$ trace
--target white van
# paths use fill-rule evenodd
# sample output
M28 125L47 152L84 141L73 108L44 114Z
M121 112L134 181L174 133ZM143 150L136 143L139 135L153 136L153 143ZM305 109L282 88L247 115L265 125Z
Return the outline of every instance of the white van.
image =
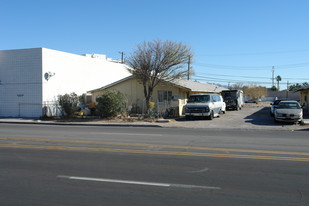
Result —
M187 103L185 107L185 115L186 119L191 119L191 117L195 117L198 116L202 117L206 117L211 120L215 117L219 117L221 113L225 113L226 109L226 106L221 95L217 94L209 93L205 93L203 94L194 94L189 96Z

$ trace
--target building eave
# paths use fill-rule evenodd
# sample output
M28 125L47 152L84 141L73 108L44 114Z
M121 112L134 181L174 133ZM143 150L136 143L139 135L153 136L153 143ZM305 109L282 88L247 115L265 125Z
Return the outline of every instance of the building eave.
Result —
M110 88L111 87L118 84L133 78L133 75L131 75L129 76L119 80L107 85L93 90L88 91L86 92L91 93L99 91Z

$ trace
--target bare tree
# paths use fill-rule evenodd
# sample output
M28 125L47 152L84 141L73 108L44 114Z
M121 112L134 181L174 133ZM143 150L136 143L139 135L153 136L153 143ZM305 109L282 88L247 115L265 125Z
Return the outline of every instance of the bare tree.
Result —
M236 83L230 86L229 87L230 90L241 90L243 87L244 86L243 83L239 82L237 83Z
M127 63L131 68L128 70L142 83L143 87L147 110L149 110L149 103L151 98L153 94L154 89L160 82L165 81L170 81L186 76L188 73L187 68L187 64L190 57L192 59L191 48L181 43L177 43L169 41L164 41L156 40L152 42L145 42L137 46L137 50L129 57Z

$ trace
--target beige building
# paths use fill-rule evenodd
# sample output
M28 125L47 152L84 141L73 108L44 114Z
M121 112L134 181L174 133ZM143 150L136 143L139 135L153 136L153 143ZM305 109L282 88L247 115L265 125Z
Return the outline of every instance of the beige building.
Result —
M151 102L154 102L156 111L163 114L168 110L172 115L177 116L183 114L183 108L186 103L187 98L190 94L201 93L218 93L227 88L220 87L215 85L180 79L169 82L164 82L158 85L154 90ZM145 99L143 90L143 86L137 79L132 76L129 76L113 83L94 90L89 91L92 95L92 101L96 103L96 98L101 95L104 91L109 90L113 90L118 91L126 95L128 102L128 106L127 104L128 111L135 113L144 113L146 110Z
M309 112L309 86L305 86L303 87L298 90L296 90L300 92L300 104L303 105L304 105L304 110L307 112Z

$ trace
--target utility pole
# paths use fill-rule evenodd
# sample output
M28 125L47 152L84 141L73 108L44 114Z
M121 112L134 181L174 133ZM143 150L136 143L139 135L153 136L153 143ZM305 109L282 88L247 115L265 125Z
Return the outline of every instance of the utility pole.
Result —
M121 55L121 63L124 63L124 52L119 52Z
M274 75L275 67L273 65L272 70L272 87L274 87L274 78L275 80Z
M191 57L189 54L188 59L188 67L187 76L187 80L190 80L190 73L191 65L190 67L191 61Z
M288 98L288 97L289 93L288 95L289 91L289 81L287 81L287 87L286 94L286 98Z

